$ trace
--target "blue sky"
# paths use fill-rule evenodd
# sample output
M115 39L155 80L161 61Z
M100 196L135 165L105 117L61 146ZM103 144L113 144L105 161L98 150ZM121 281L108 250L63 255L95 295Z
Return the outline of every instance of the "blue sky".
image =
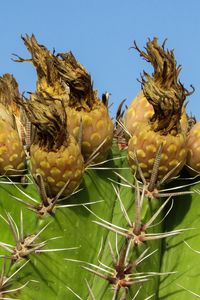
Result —
M182 65L181 80L188 89L192 83L196 89L194 94L188 98L187 112L195 115L200 121L200 0L124 0L70 0L61 0L57 1L49 0L7 0L1 2L0 29L1 33L0 54L0 74L11 73L15 76L19 84L20 91L35 91L36 74L34 68L28 63L15 63L11 60L12 52L26 58L30 56L20 37L21 35L34 33L38 41L50 49L54 48L59 52L72 51L78 60L85 66L92 76L94 84L100 95L105 91L112 93L110 100L113 104L110 111L113 117L119 103L125 97L127 106L140 90L140 85L137 80L143 70L152 71L146 62L141 59L136 51L130 48L135 39L140 47L144 46L148 37L152 38L157 36L161 44L166 37L168 40L166 46L170 49L174 48L177 63Z

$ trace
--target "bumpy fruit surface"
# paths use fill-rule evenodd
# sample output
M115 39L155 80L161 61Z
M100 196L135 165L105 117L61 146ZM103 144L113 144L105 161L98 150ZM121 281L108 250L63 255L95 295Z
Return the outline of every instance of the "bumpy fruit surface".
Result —
M3 175L14 175L21 174L22 176L22 170L24 170L25 166L24 161L25 163L25 155L24 151L23 146L19 137L17 130L15 129L3 120L0 120L0 174Z
M187 141L188 152L187 159L187 164L189 167L189 171L194 174L196 170L196 172L200 172L200 122L197 122L191 129L188 136ZM194 172L191 171L194 170Z
M55 196L66 183L69 182L67 186L62 195L62 196L66 196L72 193L75 189L80 183L82 179L84 169L83 158L80 151L80 148L72 136L69 136L67 148L63 145L58 149L54 151L47 151L46 147L41 147L37 144L33 144L30 149L31 159L31 171L34 177L39 173L43 178L47 191L50 190L51 195Z
M141 51L135 43L135 48L139 51L140 55L153 65L155 71L151 76L145 72L142 78L142 91L138 96L126 115L126 125L132 136L129 141L128 148L128 159L131 166L134 170L138 167L137 160L145 178L150 179L153 165L159 146L163 146L160 163L158 171L158 178L160 179L170 172L170 175L168 179L178 174L185 163L187 154L186 137L187 121L180 121L183 114L183 104L186 97L190 94L179 81L178 77L180 70L180 66L177 67L173 51L165 50L164 45L160 48L155 37L155 39L147 41L146 52Z
M23 146L19 134L17 125L19 118L19 107L17 107L14 101L14 98L19 96L18 86L16 81L13 76L9 74L4 74L0 79L0 174L3 175L21 175L25 168L25 154Z
M33 142L30 148L31 174L37 179L37 174L42 177L48 197L55 197L62 188L66 185L66 187L62 194L62 196L70 195L76 188L80 184L84 170L84 163L79 146L74 138L67 132L66 123L66 114L64 104L56 99L51 98L51 106L47 105L48 101L41 93L36 91L36 93L32 94L30 100L19 102L24 108L30 121L35 129Z
M80 132L80 125L82 121L82 127L83 127L81 139L81 150L85 158L89 158L92 153L102 144L99 150L101 154L98 156L98 160L102 160L107 152L110 148L112 144L113 130L113 124L108 114L107 108L103 105L104 104L100 102L95 105L92 111L88 112L83 110L78 112L73 108L67 108L67 117L68 115L67 125L70 133L78 140Z
M175 136L169 134L164 136L156 132L152 131L151 127L148 123L140 122L134 122L134 132L133 137L129 140L128 147L128 158L131 168L136 171L137 166L134 159L134 155L136 154L139 164L139 165L143 172L143 174L146 179L150 179L155 158L157 150L162 143L163 146L160 163L158 175L158 179L162 178L170 171L174 168L173 176L177 175L185 164L187 152L186 143L186 138L184 133L180 133Z

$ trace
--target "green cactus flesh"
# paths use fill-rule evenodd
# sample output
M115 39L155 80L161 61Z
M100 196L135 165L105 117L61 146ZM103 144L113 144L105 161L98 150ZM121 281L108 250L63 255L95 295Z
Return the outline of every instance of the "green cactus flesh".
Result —
M19 270L8 283L7 287L0 289L0 299L14 298L26 300L35 299L79 299L103 299L134 299L145 299L152 295L152 299L176 299L180 293L181 299L188 298L193 295L178 285L200 294L199 285L193 283L198 281L198 254L191 250L184 242L185 240L193 249L200 250L198 239L198 220L195 215L198 210L198 196L190 195L181 196L174 200L174 204L167 217L163 220L168 208L162 211L150 226L145 233L154 234L178 229L197 228L172 237L141 242L138 246L134 245L133 238L126 239L125 235L120 234L122 228L131 232L127 219L129 219L132 223L136 218L135 201L136 193L134 189L126 186L125 182L134 183L133 176L124 158L127 150L119 151L114 146L109 157L110 161L103 165L101 170L89 170L85 173L83 182L78 192L66 200L57 203L53 214L41 217L24 203L28 203L38 206L31 198L40 203L41 200L35 185L30 179L27 185L2 178L0 186L1 192L0 205L1 219L0 217L1 235L0 254L7 257L0 260L2 269L6 259L6 270L4 276L8 278L17 270ZM119 290L118 295L114 298L115 282L110 279L115 277L112 252L116 259L122 252L126 240L130 242L130 250L126 261L133 264L131 271L133 282L127 290L122 286ZM32 238L41 231L41 233L33 243L36 250L23 258L16 260L16 251L12 252L16 245L12 230L12 219L16 224L21 236L22 226L24 238ZM141 213L142 225L146 223L164 202L157 199L150 200L145 197ZM143 252L148 257L135 267L134 263ZM139 276L150 280L137 283ZM128 217L122 213L122 202ZM102 278L92 272L91 269L98 273L103 274ZM5 244L13 245L8 250ZM176 274L169 274L165 272L176 272ZM69 206L76 203L80 206ZM112 224L119 226L112 228ZM4 294L3 290L9 292ZM105 268L109 273L104 272ZM194 189L199 189L196 185ZM13 256L12 263L10 257Z
M46 240L47 242L42 248L19 260L12 260L12 266L9 273L23 265L28 259L28 263L17 273L17 281L14 280L8 290L18 288L28 282L27 286L16 292L9 294L9 297L16 297L20 299L41 299L48 296L48 299L77 299L68 288L74 291L84 299L88 298L88 288L85 280L87 280L97 299L111 299L113 292L106 281L91 273L81 268L81 266L87 266L83 261L94 264L99 264L99 259L105 264L111 265L111 258L108 245L109 241L115 249L115 234L93 222L99 220L94 214L103 219L128 229L126 221L122 215L116 195L114 192L111 182L120 180L113 172L114 167L118 173L118 169L122 164L123 159L119 157L120 153L115 153L118 159L110 161L106 166L109 170L90 170L85 174L83 183L81 187L82 190L67 200L58 204L62 205L98 202L93 204L84 206L65 207L61 208L57 207L54 214L42 218L28 208L30 208L25 203L34 204L30 197L39 202L41 201L38 192L33 183L22 185L17 183L13 183L9 180L1 181L1 217L0 222L2 230L1 235L1 243L11 244L14 248L16 244L13 236L11 227L8 223L8 216L11 216L21 232L20 215L23 215L23 227L24 237L33 236L43 230L39 236L35 241L35 244L39 244ZM134 216L134 212L133 199L134 195L131 189L122 188L120 191L123 202L130 216ZM138 270L159 272L159 251L157 251L152 260L150 258ZM143 293L150 293L157 288L158 280L153 279L149 284L144 285ZM1 246L1 255L9 257L14 255ZM119 235L117 244L118 250L122 247L124 238ZM160 249L160 242L155 242L151 247L151 251L156 248ZM138 253L147 248L146 244L138 248ZM131 288L130 295L133 295L138 286ZM98 259L98 253L103 240L102 249ZM10 259L6 259L7 265L10 265ZM133 252L133 259L138 257ZM147 212L144 211L144 220L146 217ZM56 251L50 251L50 249L61 249ZM41 252L48 249L50 252ZM69 250L61 250L64 248L69 248ZM24 204L18 200L24 200ZM3 257L1 261L3 267ZM132 178L132 174L128 176Z

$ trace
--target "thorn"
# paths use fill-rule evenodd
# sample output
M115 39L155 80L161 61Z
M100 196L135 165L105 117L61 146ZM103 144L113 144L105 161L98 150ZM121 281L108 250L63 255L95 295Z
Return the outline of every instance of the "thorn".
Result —
M198 254L200 254L200 251L193 249L185 240L184 242L187 246L187 247L193 251L194 252Z
M83 300L85 299L82 298L69 287L67 286L66 288L75 295L78 299Z
M196 298L200 298L200 295L188 289L187 289L181 285L179 284L175 284L178 286L192 295L198 297Z
M133 300L135 300L139 293L142 287L141 285L132 299Z
M89 285L88 281L85 279L87 287L88 287L89 293L91 297L92 300L95 300L95 297L92 291L92 290Z
M49 252L57 252L61 251L76 250L80 248L81 247L73 247L69 248L65 248L51 249L45 249L39 250L41 249L38 250L33 251L36 253Z
M85 169L86 171L87 167L89 167L92 162L99 156L99 151L106 142L107 140L107 138L105 138L101 143L92 153L89 157L85 164Z

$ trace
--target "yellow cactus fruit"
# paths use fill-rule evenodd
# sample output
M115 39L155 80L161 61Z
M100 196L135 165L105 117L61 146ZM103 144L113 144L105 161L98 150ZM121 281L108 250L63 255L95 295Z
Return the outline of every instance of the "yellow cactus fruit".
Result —
M171 174L174 176L178 174L182 168L185 163L187 153L186 142L186 137L184 133L179 133L174 136L169 134L163 135L153 131L150 124L147 123L135 122L135 128L134 133L128 144L128 156L129 162L131 166L134 171L136 170L137 166L134 159L134 155L136 154L139 165L143 172L143 174L146 179L150 179L151 174L153 165L155 160L156 153L161 143L163 146L160 163L158 175L159 179L163 178L169 171L176 167L175 171Z
M61 78L70 89L69 102L67 107L68 125L69 132L77 139L80 134L81 136L81 147L84 158L88 159L97 148L102 145L98 151L99 153L98 160L102 160L105 155L112 144L113 134L113 124L109 116L107 106L97 97L97 92L93 90L91 77L86 70L75 58L71 52L67 53L60 53L57 62L57 67L60 73Z
M22 175L25 168L25 153L24 148L22 142L20 138L20 119L20 109L14 101L16 97L18 98L20 97L18 89L18 85L16 81L12 75L8 74L4 74L0 79L0 175L9 175L7 176L16 175Z
M47 105L47 99L43 97L43 93L37 92L31 95L31 99L26 101L21 101L20 103L24 108L30 121L35 127L35 133L33 142L30 148L31 171L34 177L40 175L43 179L46 189L48 197L55 197L61 189L66 185L65 189L62 196L66 196L72 193L80 184L84 170L84 164L79 145L77 143L73 137L67 132L66 123L66 114L62 100L51 98L48 94L48 101L51 101L51 105Z
M97 158L97 161L100 161L104 159L106 155L112 144L113 132L113 124L108 114L107 108L98 100L93 106L92 111L87 111L83 110L77 111L76 108L71 107L67 107L67 111L68 121L67 123L70 133L78 140L80 134L81 144L81 150L83 154L85 159L88 159L96 149L100 146L98 153L100 153ZM82 122L82 133L80 133L80 126Z
M188 153L187 157L187 161L186 163L189 168L187 169L193 174L198 174L196 173L200 172L200 122L197 122L191 129L188 135L187 140Z
M185 163L187 154L186 137L186 130L180 121L182 116L184 102L187 96L191 94L183 86L178 79L181 68L177 66L173 51L165 50L165 45L159 46L156 37L152 40L148 40L146 47L146 52L139 49L135 42L135 49L139 51L141 57L152 64L154 68L154 72L152 76L144 72L141 82L142 84L142 91L138 96L136 105L131 112L127 113L126 120L126 126L130 122L131 137L128 146L128 159L131 166L135 171L137 167L134 157L136 156L145 178L150 179L153 164L155 159L156 153L160 145L163 145L160 164L158 174L159 179L163 178L168 172L171 172L170 177L177 175ZM136 108L135 117L133 117L135 108Z

